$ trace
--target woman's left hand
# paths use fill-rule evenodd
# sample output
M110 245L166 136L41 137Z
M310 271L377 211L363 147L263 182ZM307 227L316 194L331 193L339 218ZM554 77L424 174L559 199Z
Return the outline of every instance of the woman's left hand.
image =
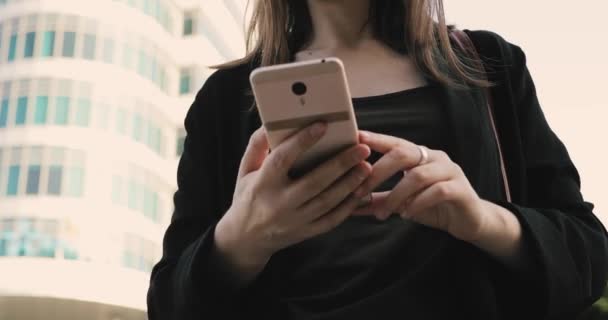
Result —
M359 135L360 143L366 144L372 149L384 155L374 163L371 173L363 184L355 191L356 195L364 195L373 191L376 187L399 171L406 171L403 177L391 191L373 193L372 202L363 207L358 208L353 215L367 215L372 214L383 220L394 213L400 214L402 218L411 220L447 232L456 238L471 242L476 240L480 235L485 224L484 204L470 184L459 165L453 162L444 151L426 148L428 155L428 160L424 163L418 165L422 155L417 145L409 141L397 137L361 130Z

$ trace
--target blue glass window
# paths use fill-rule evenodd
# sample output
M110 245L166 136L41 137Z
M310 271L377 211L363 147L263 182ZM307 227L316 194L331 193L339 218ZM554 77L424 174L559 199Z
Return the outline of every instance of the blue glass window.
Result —
M140 50L139 53L139 58L137 70L138 74L145 77L146 76L146 72L147 56L143 50Z
M84 36L83 57L83 58L88 60L92 60L95 58L96 40L96 36L92 34L85 34Z
M47 31L43 33L42 52L42 56L45 57L49 57L53 56L53 54L55 43L55 31Z
M146 187L144 187L143 192L143 205L144 203L143 210L144 216L151 218L152 216L152 192Z
M2 99L0 105L0 128L2 128L6 127L8 118L8 111L9 103L8 99Z
M68 122L69 110L69 106L70 102L69 97L62 96L58 97L57 96L56 105L55 124L60 125L66 125Z
M36 100L36 103L34 117L34 123L37 124L46 124L48 105L48 96L38 96Z
M90 112L91 103L89 99L85 98L82 98L78 100L78 105L76 111L75 117L75 121L76 125L81 126L88 126L89 122Z
M58 195L61 194L61 185L62 179L63 167L59 165L53 165L49 167L48 186L48 194L54 195Z
M154 221L158 222L160 217L159 216L159 209L158 211L159 202L158 193L154 192L152 192L151 209L151 217Z
M125 43L123 50L123 62L122 60L123 66L124 68L129 69L131 68L132 62L133 50L130 45Z
M107 63L113 63L114 49L114 42L111 38L106 38L104 41L103 57L103 61Z
M123 257L123 263L125 267L129 268L133 268L134 266L134 260L135 260L132 253L129 251L125 251Z
M24 50L24 56L25 58L29 58L33 56L34 51L35 37L35 32L29 32L27 33L26 34L26 40Z
M26 185L26 194L38 194L39 192L39 187L40 177L41 167L38 165L30 165L28 168L28 173Z
M11 196L17 195L20 171L20 167L17 165L13 165L9 167L7 190L6 195Z
M187 17L184 19L183 34L185 36L194 34L193 33L193 25L194 25L192 17Z
M17 39L17 35L11 35L9 42L8 56L8 60L9 62L14 60L16 55Z
M134 116L133 129L133 137L137 142L141 141L142 135L142 126L143 122L142 118L140 114L136 113Z
M186 94L190 92L191 88L191 80L190 73L188 72L182 72L181 76L180 77L180 94Z
M19 97L17 101L17 110L16 114L15 123L17 125L21 125L25 124L26 120L27 110L28 98L26 97Z
M134 180L129 180L128 185L128 207L131 209L137 209L137 187L138 187Z
M116 126L117 132L124 134L126 133L126 113L124 109L123 108L119 108L117 112Z
M179 136L177 142L177 147L176 154L178 157L182 155L184 148L185 136Z
M65 57L74 57L75 49L76 32L64 32L63 48L62 52L62 56Z
M68 172L68 177L67 181L68 187L68 194L71 196L78 197L82 196L83 192L84 170L80 167L71 167Z

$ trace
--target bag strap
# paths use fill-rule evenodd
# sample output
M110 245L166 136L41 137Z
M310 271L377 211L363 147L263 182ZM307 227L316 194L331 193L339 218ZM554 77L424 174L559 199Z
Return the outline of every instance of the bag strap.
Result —
M488 112L495 139L498 147L498 151L500 159L500 165L506 198L508 202L512 202L506 168L501 145L497 129L496 128L494 112L494 106L489 89L486 87L484 90ZM474 62L480 69L484 71L484 79L487 79L486 71L478 52L468 34L461 30L455 29L450 31L450 36L460 48L472 58L473 58Z

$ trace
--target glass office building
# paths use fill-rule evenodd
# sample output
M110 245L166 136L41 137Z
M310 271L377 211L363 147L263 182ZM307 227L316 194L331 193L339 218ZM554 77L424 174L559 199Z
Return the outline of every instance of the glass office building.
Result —
M245 0L0 0L0 275L0 319L145 319L145 297L151 268L161 257L163 233L169 223L173 208L172 195L176 188L176 170L184 138L183 120L196 92L211 72L206 66L243 56L242 24Z

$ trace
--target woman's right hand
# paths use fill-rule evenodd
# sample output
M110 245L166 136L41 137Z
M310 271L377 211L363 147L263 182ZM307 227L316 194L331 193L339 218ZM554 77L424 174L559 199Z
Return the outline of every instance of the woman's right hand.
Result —
M359 144L346 149L299 178L294 180L288 176L288 171L300 155L316 143L324 134L326 126L323 122L309 126L295 133L285 140L270 153L266 135L262 126L253 133L240 164L232 205L219 222L215 230L216 251L245 278L252 278L263 269L269 258L276 252L284 248L333 229L347 218L356 208L361 201L351 193L364 181L371 171L371 165L365 161L371 151L367 145Z

